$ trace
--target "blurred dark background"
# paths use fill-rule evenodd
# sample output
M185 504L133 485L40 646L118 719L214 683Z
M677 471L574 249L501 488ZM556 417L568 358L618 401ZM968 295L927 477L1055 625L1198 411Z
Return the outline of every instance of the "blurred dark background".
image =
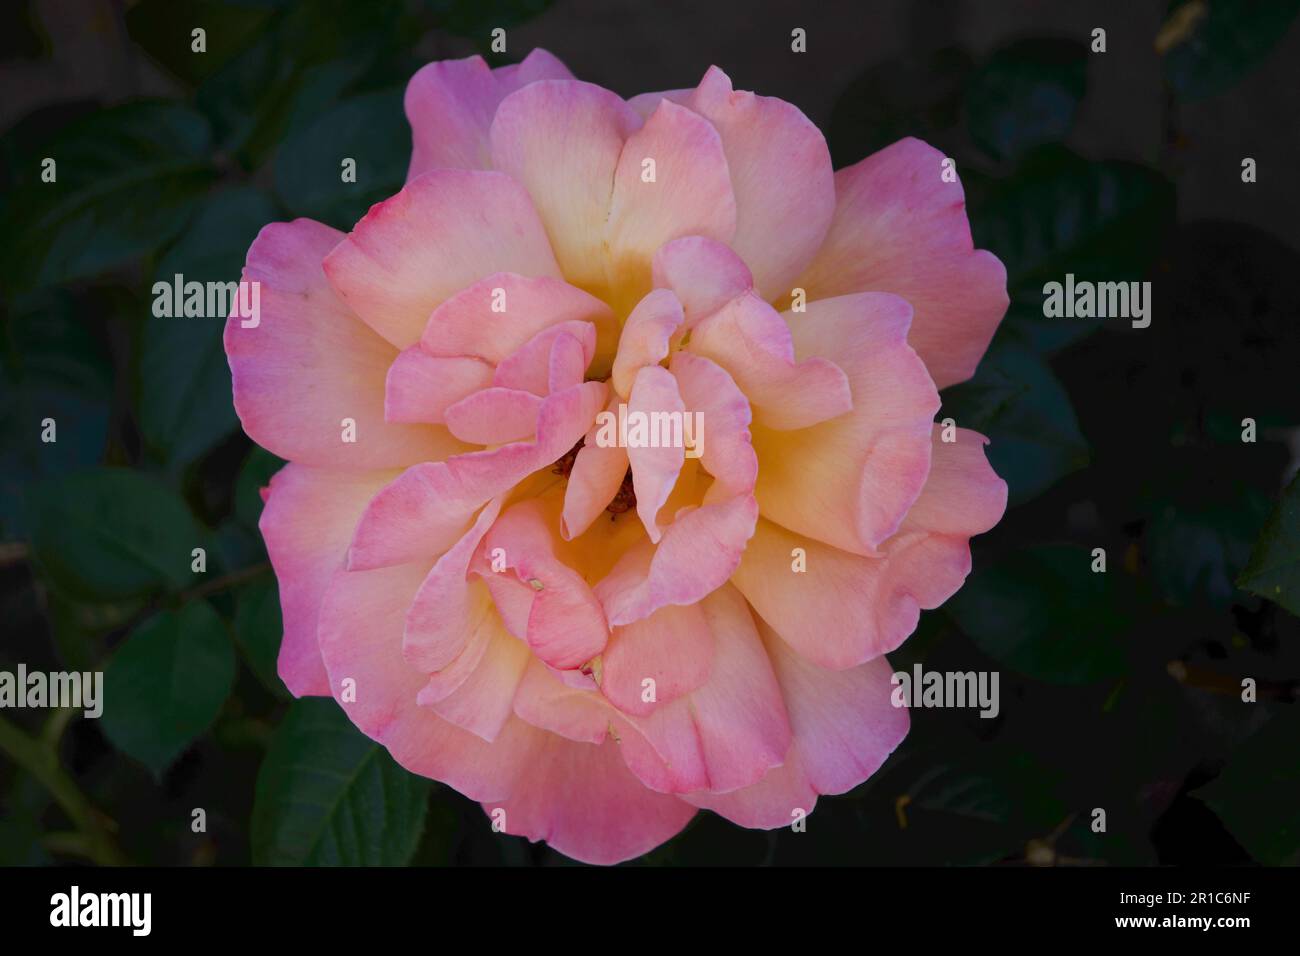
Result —
M745 831L708 814L642 861L654 864L1294 864L1300 857L1300 494L1293 479L1300 456L1300 66L1299 2L736 2L604 0L410 0L392 3L15 0L0 7L3 334L0 338L0 669L105 669L110 705L101 721L37 711L0 712L0 864L332 862L537 865L566 862L548 848L493 834L480 808L447 788L408 777L325 703L292 703L275 675L280 610L256 526L260 487L280 463L244 438L233 413L219 320L152 318L149 291L156 278L236 279L248 244L264 222L307 215L344 229L403 181L410 144L400 102L404 82L424 61L481 52L498 65L545 46L582 78L624 94L691 86L714 63L743 88L791 100L825 131L838 167L908 134L922 137L958 161L976 241L1006 262L1013 305L976 379L945 392L943 412L991 437L990 458L1012 488L1007 518L974 546L975 571L960 595L922 621L893 664L1001 672L1001 714L989 721L970 711L914 710L912 734L877 776L846 796L822 798L804 833ZM1044 319L1042 285L1070 272L1081 278L1152 281L1154 321ZM363 819L401 814L399 831L368 830L352 845L286 808L328 797ZM291 768L306 765L360 781L349 793L325 793ZM208 571L159 564L156 553L187 553L204 545ZM340 155L365 157L356 186L339 185ZM42 157L58 157L58 194L39 184ZM492 28L507 29L508 53L488 53ZM43 418L57 419L58 443L39 443ZM207 29L207 53L189 52L193 27ZM807 30L807 54L790 52L793 28ZM1107 573L1089 571L1096 547L1106 549ZM1242 702L1242 679L1256 681L1257 701ZM1256 161L1256 182L1242 182L1243 159ZM1257 441L1242 442L1244 418L1256 421ZM1090 827L1096 807L1106 810L1105 833ZM1092 52L1094 28L1105 29L1105 52Z

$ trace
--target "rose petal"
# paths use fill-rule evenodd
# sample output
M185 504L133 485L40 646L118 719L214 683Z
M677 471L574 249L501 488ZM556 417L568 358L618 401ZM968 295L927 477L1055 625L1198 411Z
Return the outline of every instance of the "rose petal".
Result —
M272 478L259 524L278 583L284 632L278 659L278 674L294 696L327 695L329 691L317 641L317 629L322 598L333 572L342 567L353 529L371 497L393 477L392 471L362 472L335 471L288 464Z
M810 299L877 290L895 293L909 300L915 313L908 340L924 361L939 389L971 377L1008 306L1005 266L991 253L973 248L961 182L942 181L943 154L919 140L908 137L835 174L836 212L823 246L796 285L805 288Z
M525 190L503 173L455 169L436 169L411 180L398 194L374 206L325 259L324 270L336 292L363 321L400 350L418 341L433 310L461 290L497 272L558 278L559 272L543 227Z
M224 343L232 374L235 408L249 437L276 455L302 464L333 468L389 468L443 458L464 448L441 427L390 423L384 416L385 375L398 352L353 315L328 285L320 263L343 235L310 219L265 226L249 250L242 280L258 284L259 320L256 326L244 327L244 319L232 312L225 327ZM344 441L350 430L355 440Z

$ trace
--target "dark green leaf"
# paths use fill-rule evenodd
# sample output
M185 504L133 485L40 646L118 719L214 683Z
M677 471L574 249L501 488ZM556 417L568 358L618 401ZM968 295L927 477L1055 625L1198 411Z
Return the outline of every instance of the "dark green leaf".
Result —
M1216 484L1224 490L1212 497L1198 482L1194 496L1170 494L1157 503L1147 534L1147 551L1154 579L1166 600L1177 605L1190 605L1201 601L1226 610L1236 596L1233 580L1246 564L1251 548L1268 514L1268 498L1254 489L1219 480Z
M1017 504L1032 498L1063 477L1088 464L1088 450L1067 394L1046 363L1037 355L1021 345L999 343L984 356L974 379L944 391L941 418L952 417L959 426L976 430L991 440L986 453L996 472L1008 482L1010 503Z
M1262 445L1271 426L1300 426L1300 404L1292 377L1278 371L1300 367L1300 260L1295 247L1278 237L1246 224L1220 220L1181 224L1161 252L1161 267L1155 287L1156 313L1151 328L1140 332L1150 360L1142 371L1151 399L1171 409L1189 432L1240 446L1243 417L1256 420Z
M0 373L0 499L0 520L9 535L26 534L27 514L23 502L25 484L55 477L99 462L105 448L113 393L110 365L104 354L106 350L76 313L71 297L61 292L28 297L15 304L11 320L4 325L5 337ZM45 418L54 419L54 442L42 441Z
M778 863L815 862L840 859L834 848L850 834L862 833L861 843L845 862L854 864L945 865L975 865L1022 857L1028 840L1050 833L1070 812L1060 799L1061 774L1035 761L1031 755L1004 744L964 739L943 752L929 749L895 754L881 771L847 799L820 798L805 835L781 834ZM845 804L855 804L859 818L821 834L822 846L810 855L801 845L822 828L818 820L825 811L841 814Z
M1164 234L1173 222L1174 196L1171 184L1158 173L1136 165L1114 161L1088 162L1058 147L1045 147L1029 154L1012 177L988 189L972 206L970 218L976 246L992 250L1005 264L1012 305L999 335L1018 338L1040 350L1058 348L1098 329L1106 319L1044 318L1044 284L1065 281L1067 273L1088 281L1138 281L1148 272Z
M1016 42L992 55L975 73L965 90L965 108L967 121L974 143L997 159L1015 158L1032 147L1065 139L1071 128L1085 87L1087 47L1071 40L1034 39Z
M237 593L234 633L236 642L254 673L267 688L279 696L288 698L289 694L278 675L277 662L283 631L278 586L268 573L268 580L260 580L241 587Z
M403 110L403 90L397 88L349 98L330 108L285 140L275 158L275 187L278 198L294 215L307 216L346 230L361 218L371 205L399 191L405 179L411 148L411 136ZM356 161L356 182L343 182L341 164L345 158Z
M114 746L145 764L158 777L174 759L213 723L230 692L235 674L235 656L221 619L207 602L195 599L179 611L163 611L140 626L115 653L105 673L103 730Z
M306 697L295 702L278 730L258 774L251 828L253 861L260 865L404 865L410 858L421 839L431 782L401 769L381 746L360 734L333 700Z
M214 173L209 161L210 129L201 115L181 104L157 101L141 101L107 109L72 124L22 161L3 219L0 245L7 282L14 288L40 287L95 275L159 248L177 234L190 218ZM40 182L43 158L55 159L58 179L51 183Z
M1238 579L1238 585L1285 607L1294 614L1300 615L1300 474L1287 487L1255 546L1247 565Z
M266 24L272 12L265 4L230 2L211 0L141 0L126 11L125 22L131 38L147 53L175 75L192 84L209 75L249 45ZM202 28L205 32L205 52L194 52L192 30Z
M140 345L139 423L146 442L166 462L175 468L190 462L239 425L231 401L231 377L222 342L226 315L186 316L160 316L150 311ZM171 289L178 273L182 282L238 282L246 252L260 229L278 216L274 204L261 192L248 186L216 192L207 200L189 228L158 266L154 280Z
M1121 674L1125 664L1119 640L1125 623L1113 591L1118 568L1094 574L1090 551L1064 546L1042 546L1015 551L994 564L978 567L958 593L945 606L961 628L986 655L1027 676L1054 683L1084 684Z
M193 548L202 546L202 534L182 500L171 489L144 473L117 469L102 469L39 485L31 494L35 504L34 557L52 583L78 598L111 599L141 595L158 588L179 588L195 583L196 576L191 569Z
M1300 738L1300 716L1290 708L1277 714L1235 753L1219 776L1196 792L1220 817L1234 836L1257 861L1269 865L1294 865L1300 861L1300 750L1296 745Z
M1176 0L1167 8L1166 29L1179 22L1184 25L1170 41L1176 41L1164 56L1165 77L1178 95L1189 100L1213 96L1230 88L1263 60L1285 34L1300 8L1300 0L1262 0L1258 2L1230 3L1223 0Z
M219 143L249 168L257 168L277 148L284 136L312 122L341 95L378 72L385 75L396 66L402 69L390 82L410 75L396 52L410 37L411 25L401 4L359 4L345 0L318 0L311 4L288 4L261 35L258 41L203 81L197 93L197 103L212 120Z

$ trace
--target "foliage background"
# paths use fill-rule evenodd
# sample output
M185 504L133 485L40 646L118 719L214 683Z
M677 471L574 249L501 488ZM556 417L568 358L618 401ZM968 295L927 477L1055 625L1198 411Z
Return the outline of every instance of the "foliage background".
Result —
M1294 476L1300 451L1300 190L1296 189L1300 39L1296 0L1099 3L634 2L630 0L412 0L390 3L170 0L41 0L3 5L0 274L5 309L0 350L0 669L106 669L108 710L101 721L20 710L0 715L0 863L134 862L205 865L267 863L562 864L556 852L492 833L480 809L448 788L406 775L324 701L292 702L274 674L280 610L257 528L259 488L280 463L243 437L232 410L219 321L151 318L148 293L155 277L235 279L250 240L266 221L308 215L343 229L402 184L410 144L400 98L407 77L428 59L484 52L493 26L509 29L509 61L545 45L581 77L624 94L691 85L715 62L742 87L794 101L826 132L838 167L911 133L957 158L977 242L1008 264L1013 306L975 380L945 392L943 412L991 436L990 457L1011 485L1012 506L1000 527L975 542L973 577L892 659L898 667L1001 670L1002 714L915 710L911 736L877 776L846 796L821 799L805 834L746 832L703 812L684 834L640 861L651 864L1295 863L1300 857L1300 493ZM1154 323L1043 319L1041 285L1064 274L1154 282ZM58 190L36 182L42 156L58 157ZM361 157L356 186L337 182L341 155ZM207 547L208 573L192 575L183 554ZM207 28L208 53L189 53L189 29ZM58 444L39 443L39 420L57 418ZM1089 573L1092 547L1107 548L1109 573ZM808 30L809 53L790 53L792 27ZM1258 680L1259 702L1240 702L1241 678ZM1107 29L1107 53L1088 52L1091 29ZM1107 809L1107 833L1088 829L1092 807ZM1242 418L1258 421L1258 443L1240 441ZM1240 181L1245 156L1258 161L1258 183ZM192 808L206 809L207 833L190 832Z

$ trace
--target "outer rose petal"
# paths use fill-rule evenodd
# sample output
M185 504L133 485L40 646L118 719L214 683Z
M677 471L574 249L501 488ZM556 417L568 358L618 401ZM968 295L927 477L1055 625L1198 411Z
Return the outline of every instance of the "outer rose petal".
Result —
M932 463L923 491L903 522L902 531L919 530L970 537L993 528L1004 514L1008 495L1007 483L992 470L983 449L990 441L975 431L959 428L955 430L955 441L942 441L943 427L935 423L932 432Z
M354 526L372 495L393 476L392 472L349 472L310 468L290 463L273 476L259 524L279 585L284 632L278 659L278 673L294 696L330 694L316 638L321 598L334 571L342 567Z
M546 227L561 269L568 279L587 288L600 288L604 283L602 236L610 201L615 168L627 136L642 124L640 117L615 94L595 85L574 81L537 82L508 96L498 108L491 130L493 167L509 174L527 188Z
M756 492L764 517L849 552L869 555L896 530L923 487L930 465L932 420L940 401L926 370L905 339L911 310L903 299L878 292L810 302L806 313L788 316L799 357L831 356L849 377L854 409L848 414L801 431L776 432L754 427L753 439L760 463Z
M604 239L609 248L607 275L612 288L629 306L640 299L650 287L652 256L664 242L687 235L699 235L727 242L735 232L736 212L725 156L718 134L706 120L687 109L664 100L641 129L628 139L619 158ZM654 182L644 181L645 160L654 160Z
M418 342L432 311L441 303L481 279L499 271L558 278L559 272L543 227L527 193L509 177L497 172L438 169L411 180L398 194L374 206L325 259L324 270L335 290L369 326L400 349Z
M835 174L837 203L834 220L820 252L795 285L805 288L810 300L872 289L896 293L911 302L915 313L909 338L940 389L971 377L1008 305L1005 266L991 253L973 248L960 182L945 183L941 177L942 154L916 138L900 141Z
M570 72L550 54L542 50L534 50L521 64L490 70L481 57L433 62L418 70L408 83L404 100L405 111L412 128L413 149L408 180L435 168L488 169L491 165L487 132L501 99L525 84L540 80L572 78Z
M760 295L770 301L789 294L793 281L814 257L826 234L837 202L830 155L820 130L795 107L779 99L733 90L729 77L715 66L710 68L691 97L688 106L709 119L721 136L736 200L736 231L730 245L751 268Z
M428 677L405 663L401 653L404 613L429 566L415 563L369 571L337 571L331 579L321 609L319 640L331 688L341 707L362 732L384 745L398 763L414 773L445 782L473 800L501 799L511 791L530 742L518 733L503 732L493 744L454 725L415 702ZM344 678L355 680L356 694L341 694Z
M906 735L910 720L906 708L895 708L891 701L891 668L883 657L848 670L827 671L800 658L760 623L759 628L772 660L789 713L794 738L784 765L772 771L755 785L725 794L695 793L684 798L700 807L711 809L742 826L769 829L790 825L795 808L810 813L819 794L838 794L850 790L875 773Z
M970 569L969 537L995 526L1005 508L1007 486L989 467L981 449L985 440L976 433L960 429L956 443L942 443L938 425L933 432L933 463L925 488L897 533L883 544L880 557L861 557L798 535L761 520L733 580L757 612L799 655L823 667L838 669L854 666L898 647L916 628L920 610L938 607L960 587ZM792 549L803 548L809 573L790 573Z
M509 799L482 804L489 815L497 808L505 810L505 832L528 837L532 841L544 840L554 849L584 863L613 864L642 855L678 833L695 813L694 808L673 796L648 790L628 770L619 751L619 745L607 738L603 744L577 743L516 721L512 726L523 727L528 755L519 768L518 783Z
M384 380L396 350L358 320L334 293L325 279L320 263L342 238L342 233L304 218L290 223L274 223L263 228L249 250L243 280L260 284L260 323L247 329L235 313L227 321L223 340L232 372L235 406L246 432L259 444L283 458L309 465L336 468L391 468L444 457L464 448L441 427L387 423L384 413ZM342 441L343 419L356 422L356 442Z

